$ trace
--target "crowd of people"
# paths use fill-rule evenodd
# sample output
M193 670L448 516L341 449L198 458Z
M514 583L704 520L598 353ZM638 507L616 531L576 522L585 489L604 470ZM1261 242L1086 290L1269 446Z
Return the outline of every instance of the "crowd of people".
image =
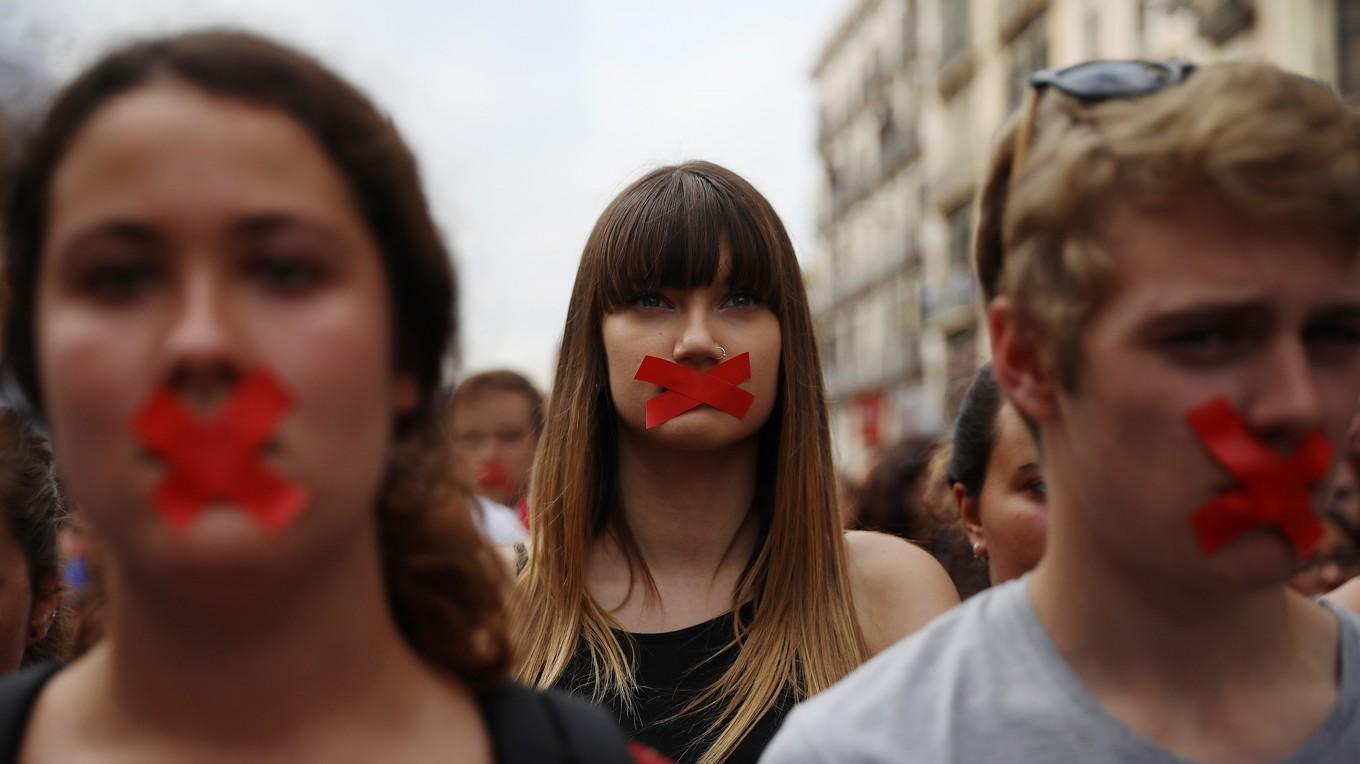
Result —
M423 192L416 156L370 99L317 60L252 33L196 30L121 46L80 72L3 156L3 371L25 404L0 414L0 672L0 760L614 762L1336 762L1360 761L1360 434L1360 117L1326 86L1263 63L1104 62L1035 73L1027 102L999 137L979 194L974 256L992 346L943 442L915 437L887 449L851 502L841 493L811 312L791 239L767 198L734 171L702 160L656 168L631 183L604 209L583 247L549 395L508 369L445 379L458 337L456 271Z

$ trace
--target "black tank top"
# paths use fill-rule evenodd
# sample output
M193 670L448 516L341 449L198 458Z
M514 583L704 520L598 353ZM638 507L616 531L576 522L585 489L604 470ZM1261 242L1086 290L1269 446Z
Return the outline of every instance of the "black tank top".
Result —
M602 705L613 714L629 737L651 747L680 764L696 763L713 739L699 739L717 716L717 711L705 711L676 720L671 718L705 689L713 685L736 658L737 648L722 649L732 641L734 616L726 614L712 620L674 632L629 635L615 632L627 650L627 637L631 637L636 649L636 715L627 714L616 696L606 697ZM794 703L792 692L786 692L769 712L761 718L738 747L725 759L732 764L755 764ZM582 640L572 660L554 687L589 699L595 686L588 653ZM749 602L741 611L742 620L749 623L755 609Z

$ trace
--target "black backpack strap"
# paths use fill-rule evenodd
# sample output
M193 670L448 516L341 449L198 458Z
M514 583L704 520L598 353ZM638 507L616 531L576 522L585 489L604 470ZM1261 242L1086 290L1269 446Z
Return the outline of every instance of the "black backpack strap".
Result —
M0 681L0 762L17 762L30 716L37 699L50 679L63 667L59 664L40 664L10 675Z
M626 742L614 721L603 710L553 691L536 691L514 683L506 683L483 691L479 698L498 764L632 764Z

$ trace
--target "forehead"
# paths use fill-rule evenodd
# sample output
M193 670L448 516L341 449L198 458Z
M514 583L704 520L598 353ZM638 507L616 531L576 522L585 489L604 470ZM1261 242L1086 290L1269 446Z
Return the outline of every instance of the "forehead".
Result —
M1336 239L1297 225L1255 218L1211 197L1188 197L1183 203L1156 210L1146 210L1127 205L1114 206L1099 229L1099 248L1108 255L1113 272L1106 307L1121 306L1136 312L1190 308L1199 303L1253 301L1272 304L1281 309L1306 309L1330 303L1360 299L1360 259Z
M459 399L453 410L453 422L455 429L461 430L498 425L506 423L521 423L528 424L532 414L530 402L523 393L509 390L487 389Z
M342 174L307 130L284 112L235 99L217 97L175 82L159 82L118 95L97 110L75 135L54 172L50 202L50 226L80 226L112 217L197 219L209 214L296 213L305 217L344 218L357 225L358 214Z

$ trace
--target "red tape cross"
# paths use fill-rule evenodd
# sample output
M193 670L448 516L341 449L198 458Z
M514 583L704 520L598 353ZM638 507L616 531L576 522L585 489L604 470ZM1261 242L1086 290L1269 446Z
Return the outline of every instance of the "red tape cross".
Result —
M1227 492L1196 511L1190 520L1202 550L1208 555L1246 533L1266 525L1279 524L1301 558L1310 558L1326 530L1312 509L1309 492L1311 487L1326 477L1331 467L1334 453L1332 444L1319 429L1308 433L1299 448L1290 457L1282 457L1254 437L1239 413L1227 399L1217 398L1187 414L1187 421L1210 454L1241 482L1242 488Z
M171 390L163 386L154 393L133 421L134 431L144 444L166 462L167 472L152 494L155 505L171 528L182 531L210 503L224 500L245 509L272 532L281 532L298 516L307 500L305 491L272 473L259 459L259 451L292 404L290 395L266 370L258 369L245 374L219 413L210 419L201 418L183 404Z
M735 386L751 378L750 353L742 353L714 367L707 374L655 356L645 356L635 376L636 380L660 385L670 389L648 400L646 407L646 428L651 429L702 404L707 404L739 419L743 419L755 399L752 394Z

